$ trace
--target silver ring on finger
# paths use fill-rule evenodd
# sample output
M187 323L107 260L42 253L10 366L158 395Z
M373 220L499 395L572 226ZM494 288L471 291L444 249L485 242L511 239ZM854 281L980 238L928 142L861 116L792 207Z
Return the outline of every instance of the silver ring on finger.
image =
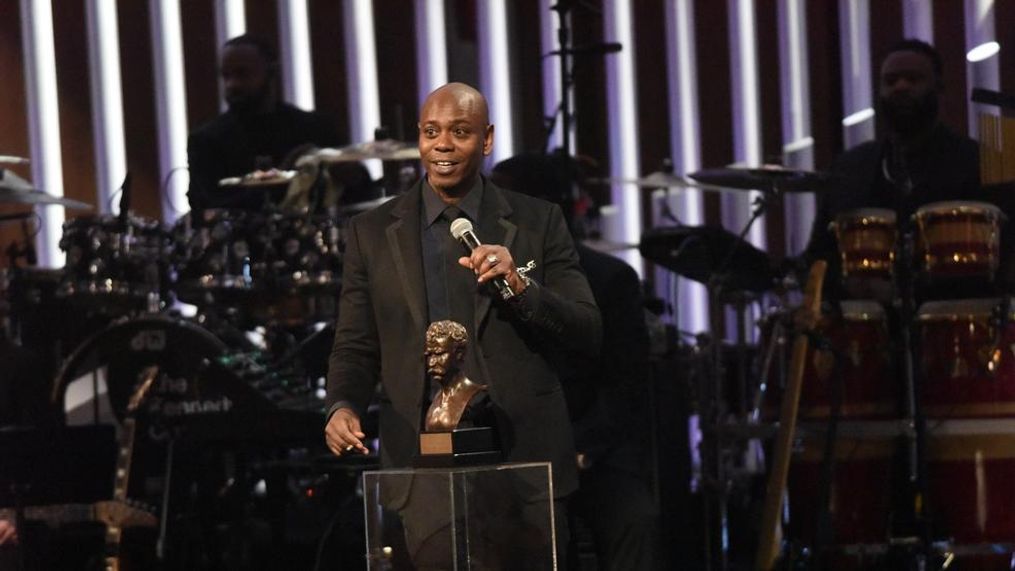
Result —
M499 262L499 258L494 254L491 254L486 257L486 261L491 265L495 265Z

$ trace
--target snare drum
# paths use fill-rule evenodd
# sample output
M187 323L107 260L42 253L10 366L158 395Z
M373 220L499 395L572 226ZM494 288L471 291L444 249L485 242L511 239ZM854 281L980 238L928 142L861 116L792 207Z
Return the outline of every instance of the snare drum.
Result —
M890 278L893 272L897 231L895 212L887 209L865 208L844 212L837 216L831 227L836 236L841 258L842 276L877 277Z
M923 381L922 399L926 415L940 417L995 417L1015 414L1015 362L1009 349L1015 342L1015 323L1010 323L1011 315L1003 319L1002 299L992 298L927 302L922 305L917 316L921 353L920 362Z
M977 277L992 278L999 265L1000 235L1000 226L1004 216L998 207L986 203L962 201L932 203L919 208L914 216L919 233L918 250L924 272L931 278L952 277Z
M898 396L897 385L894 381L890 339L885 311L879 303L867 300L841 301L842 318L825 315L818 327L818 334L826 338L834 351L812 346L801 391L799 414L801 418L827 418L830 414L832 399L841 377L841 417L846 418L889 418L896 412Z
M169 260L170 236L157 221L133 216L124 219L114 216L89 216L68 220L64 225L60 246L66 253L67 259L60 291L61 295L93 304L98 308L144 308L150 303L152 295L162 299L168 294L170 282L170 267Z

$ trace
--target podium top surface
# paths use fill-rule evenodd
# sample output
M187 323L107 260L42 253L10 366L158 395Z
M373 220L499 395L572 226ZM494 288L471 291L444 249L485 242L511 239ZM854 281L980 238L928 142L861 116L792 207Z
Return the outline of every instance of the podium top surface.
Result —
M374 475L427 474L447 474L452 473L457 474L512 470L543 469L551 470L551 462L508 462L504 463L469 466L465 466L434 468L413 468L409 467L378 470L364 471L363 476Z

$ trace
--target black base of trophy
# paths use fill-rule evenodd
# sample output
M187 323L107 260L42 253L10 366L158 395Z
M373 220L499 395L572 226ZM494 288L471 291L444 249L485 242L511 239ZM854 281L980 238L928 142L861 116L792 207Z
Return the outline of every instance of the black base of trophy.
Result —
M462 428L444 432L422 432L419 437L419 454L413 459L413 466L419 468L440 468L499 463L502 459L502 454L497 445L493 427L476 427L474 428Z

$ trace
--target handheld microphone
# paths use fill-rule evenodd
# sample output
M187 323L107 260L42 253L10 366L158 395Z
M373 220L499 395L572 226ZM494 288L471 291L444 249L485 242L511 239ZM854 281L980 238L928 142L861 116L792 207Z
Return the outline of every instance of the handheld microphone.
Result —
M450 232L452 236L466 246L470 252L481 245L481 243L473 231L473 224L466 218L462 217L454 220L450 226ZM510 286L504 278L500 276L490 280L502 300L507 300L511 298L515 295Z

